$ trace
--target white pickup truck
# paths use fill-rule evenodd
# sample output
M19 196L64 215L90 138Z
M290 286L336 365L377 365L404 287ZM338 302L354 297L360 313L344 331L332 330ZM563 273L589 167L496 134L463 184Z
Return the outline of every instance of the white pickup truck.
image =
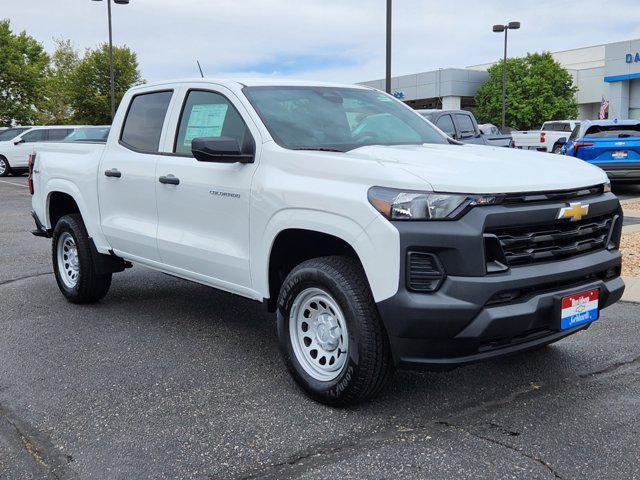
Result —
M511 133L515 147L522 149L528 149L545 152L558 153L562 145L556 145L556 142L563 137L568 138L575 127L580 125L580 122L576 120L560 120L544 122L540 130L534 131L512 131Z
M380 390L394 368L450 368L506 354L538 348L589 327L599 312L622 297L620 241L623 213L603 171L577 159L564 158L562 162L535 153L454 142L393 96L365 87L268 79L239 81L202 79L138 86L125 94L105 145L76 144L50 149L42 146L29 161L35 235L52 238L52 261L58 287L71 303L97 302L107 294L114 274L134 263L260 301L277 314L277 326L283 358L296 381L312 398L337 407L362 401Z

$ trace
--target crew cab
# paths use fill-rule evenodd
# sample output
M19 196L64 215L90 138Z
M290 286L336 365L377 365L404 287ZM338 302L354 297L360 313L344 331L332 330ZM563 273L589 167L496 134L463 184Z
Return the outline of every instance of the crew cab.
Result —
M258 301L276 313L278 338L284 362L298 384L314 399L335 406L352 404L371 397L383 387L394 368L451 368L507 354L535 349L588 328L603 309L620 299L623 291L619 245L622 222L621 208L602 170L567 156L563 162L531 152L459 143L442 133L404 103L369 87L286 80L252 78L245 80L201 79L150 84L133 88L123 98L105 145L70 143L52 150L42 145L29 160L35 235L52 238L52 262L58 288L71 303L97 302L107 295L113 275L134 263Z
M513 142L516 148L524 149L528 149L545 152L559 153L560 146L556 144L557 140L570 134L580 122L576 120L560 120L544 122L540 130L528 131L512 131Z
M44 142L51 142L60 141L72 133L78 126L35 126L33 127L16 127L2 133L0 139L0 177L8 176L9 174L20 175L24 173L28 170L28 159L35 146Z
M505 147L511 147L511 136L500 133L484 134L479 127L473 113L465 110L451 110L424 109L416 111L452 138L464 143Z
M568 139L564 137L558 140L561 153L579 158L603 169L612 181L621 183L625 182L640 183L640 120L614 120L602 120L586 121L575 128Z

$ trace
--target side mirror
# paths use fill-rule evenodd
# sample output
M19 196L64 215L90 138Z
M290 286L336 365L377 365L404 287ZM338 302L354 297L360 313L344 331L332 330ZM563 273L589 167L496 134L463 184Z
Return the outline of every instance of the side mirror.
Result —
M230 137L202 137L192 139L192 152L195 158L199 161L206 162L229 163L251 163L254 161L255 147L245 148L245 152L243 152L237 140Z
M18 140L14 142L14 145L18 145L26 142L25 141L25 140L21 138L21 139Z

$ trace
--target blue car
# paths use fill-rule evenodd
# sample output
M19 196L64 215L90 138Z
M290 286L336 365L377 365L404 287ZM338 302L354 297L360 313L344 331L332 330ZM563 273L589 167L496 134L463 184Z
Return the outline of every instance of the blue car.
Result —
M598 120L584 121L574 129L568 139L559 139L556 145L564 143L559 153L576 157L602 168L613 182L640 182L640 120L614 120Z

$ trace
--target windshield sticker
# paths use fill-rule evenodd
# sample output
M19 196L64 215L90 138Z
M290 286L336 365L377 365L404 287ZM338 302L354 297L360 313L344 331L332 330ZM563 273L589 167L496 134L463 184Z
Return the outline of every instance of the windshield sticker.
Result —
M228 104L223 103L217 104L208 104L194 105L191 111L183 144L189 148L193 139L201 137L220 137L224 121L228 108Z

